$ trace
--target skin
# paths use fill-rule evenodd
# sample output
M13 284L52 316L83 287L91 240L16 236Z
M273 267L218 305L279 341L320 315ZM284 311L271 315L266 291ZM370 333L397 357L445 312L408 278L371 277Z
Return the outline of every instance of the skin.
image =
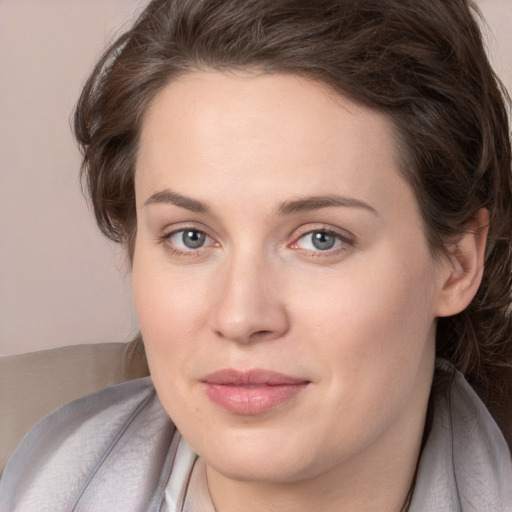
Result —
M326 87L296 76L247 73L194 72L173 81L156 96L144 118L136 167L137 232L133 264L133 291L151 372L161 403L186 439L205 463L211 495L218 512L249 510L311 511L399 511L409 490L417 461L434 366L436 318L462 309L476 286L461 292L468 270L448 258L433 258L424 236L423 225L412 190L399 173L397 147L390 121L379 113L330 92ZM308 381L307 387L295 396L263 414L242 415L223 410L204 393L203 377L221 368L265 368ZM182 229L205 233L204 244L196 249L184 246ZM319 251L310 235L327 231L334 237L334 248ZM329 196L342 203L303 202L305 198ZM461 254L481 248L471 237Z

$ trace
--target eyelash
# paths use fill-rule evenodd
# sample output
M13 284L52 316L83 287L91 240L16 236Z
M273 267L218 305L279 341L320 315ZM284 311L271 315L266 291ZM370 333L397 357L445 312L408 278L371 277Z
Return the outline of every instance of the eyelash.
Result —
M314 258L321 257L326 257L338 255L338 254L347 250L355 245L354 240L343 234L329 227L318 227L318 228L306 230L295 237L294 241L289 245L292 249L303 252L310 257ZM317 249L318 250L304 249L297 247L298 242L306 237L315 233L319 233L333 237L340 243L331 248L323 250Z
M199 247L195 249L190 249L188 250L175 247L168 242L174 236L180 233L190 232L194 232L204 236L213 240L205 231L192 226L186 226L179 229L176 229L170 232L164 234L159 238L158 242L165 245L166 250L170 252L172 255L192 257L196 257L200 256L207 247Z
M299 251L311 257L324 257L336 255L355 245L353 240L337 231L327 227L321 227L313 229L306 230L294 237L294 241L288 245L291 249ZM175 247L169 243L170 239L177 234L184 233L188 231L197 233L204 236L209 239L214 240L206 231L190 226L186 226L161 235L158 240L159 243L163 244L170 253L177 256L194 257L201 256L208 247L202 246L195 249L191 249L187 250ZM318 250L304 249L297 246L298 242L306 237L316 233L320 233L324 235L334 237L338 242L334 247L323 250L317 249Z

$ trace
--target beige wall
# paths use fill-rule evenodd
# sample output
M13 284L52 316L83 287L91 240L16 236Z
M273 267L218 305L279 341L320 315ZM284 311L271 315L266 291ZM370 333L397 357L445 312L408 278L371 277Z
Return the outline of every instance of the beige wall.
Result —
M487 22L488 48L495 67L501 77L504 81L511 95L512 95L512 0L475 0L483 14Z
M109 36L131 18L134 8L146 0L0 0L0 354L11 354L59 345L128 340L137 329L129 292L129 277L124 276L120 254L99 235L81 197L77 180L79 160L69 129L69 117L82 82ZM494 33L489 46L498 70L512 89L512 0L480 0L480 5Z
M70 133L69 122L71 112L80 87L98 54L114 31L131 19L138 1L132 0L0 0L0 354L9 354L68 344L127 340L136 329L128 288L130 283L119 270L122 260L110 244L98 234L79 189L78 180L79 156Z

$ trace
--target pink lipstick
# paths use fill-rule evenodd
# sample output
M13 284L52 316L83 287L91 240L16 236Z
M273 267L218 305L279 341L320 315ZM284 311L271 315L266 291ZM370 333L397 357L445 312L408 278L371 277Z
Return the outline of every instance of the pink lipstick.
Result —
M289 400L305 389L310 382L306 380L296 378L272 371L259 369L254 369L247 371L240 371L232 369L222 369L207 376L202 380L207 396L215 403L229 412L242 415L256 415L270 410Z

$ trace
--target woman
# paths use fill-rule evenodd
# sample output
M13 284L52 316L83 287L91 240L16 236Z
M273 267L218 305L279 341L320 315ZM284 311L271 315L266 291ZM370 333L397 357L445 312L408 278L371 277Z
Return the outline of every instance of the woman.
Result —
M76 110L75 130L84 155L83 172L100 228L112 239L125 244L132 264L134 297L152 378L114 387L68 405L36 426L9 462L0 488L1 510L147 510L219 512L247 510L512 511L512 467L507 443L490 413L467 382L472 384L504 427L510 402L499 368L511 366L510 320L512 204L511 155L505 96L487 60L469 1L462 1L244 0L153 0L135 23L103 56L85 87Z

